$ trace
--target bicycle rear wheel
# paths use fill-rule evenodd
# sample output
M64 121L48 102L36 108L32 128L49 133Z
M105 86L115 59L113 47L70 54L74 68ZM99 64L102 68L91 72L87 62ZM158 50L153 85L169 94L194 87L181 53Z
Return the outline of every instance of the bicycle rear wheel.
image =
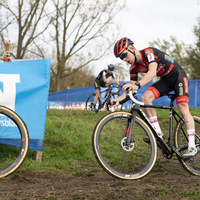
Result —
M176 126L175 130L174 141L175 147L178 148L182 149L180 154L184 154L187 149L188 145L188 138L186 129L185 124L183 121L179 121ZM200 152L193 158L188 159L190 160L185 161L178 157L179 161L184 168L185 169L191 174L200 176ZM195 143L198 149L199 148L200 150L200 118L196 116L193 116L195 124L195 133L196 131L195 138Z
M28 131L25 124L21 118L13 111L8 108L1 106L0 107L0 178L7 176L17 170L23 162L24 161L28 151L29 145L29 138Z
M156 160L157 148L156 142L154 136L149 128L141 119L137 117L132 134L132 140L130 148L127 148L126 144L127 138L125 137L125 133L127 130L127 123L129 123L132 114L127 112L120 111L116 112L110 113L104 116L96 125L93 132L92 143L93 147L93 151L97 160L105 171L117 178L130 180L137 179L141 178L148 174L154 165ZM147 137L148 136L150 140L150 144L148 144L143 141L143 137Z
M90 95L89 96L86 101L85 108L87 112L93 112L92 109L93 111L94 105L94 99L96 95L97 94L93 93ZM96 105L96 114L98 112L100 103L101 103L100 99L99 97Z

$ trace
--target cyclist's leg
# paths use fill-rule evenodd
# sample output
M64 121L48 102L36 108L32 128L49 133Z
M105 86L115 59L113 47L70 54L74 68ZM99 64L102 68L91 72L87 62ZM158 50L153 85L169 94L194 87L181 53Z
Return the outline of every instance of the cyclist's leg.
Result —
M155 96L153 92L156 90L154 87L150 86L141 97L141 101L145 103L143 104L152 105L152 102L155 98ZM154 108L144 108L146 115L147 113L148 118L153 117L151 116L156 116L156 112Z
M165 83L164 79L161 78L160 80L149 87L141 97L141 101L148 105L152 105L152 101L159 98L160 97L164 94L168 93L168 92L172 91ZM149 118L155 116L157 116L156 111L154 108L144 108L145 112Z
M195 129L194 120L191 114L190 114L188 102L189 102L189 97L188 80L185 73L180 71L180 72L175 85L175 93L177 97L176 99L177 105L178 108L185 122L185 126L187 131L189 144L188 142L188 148L187 152L182 156L184 157L191 157L195 156L198 152L198 148L196 148L195 143Z
M100 94L100 90L98 89L95 90L96 95L94 99L94 104L96 105L98 98Z
M96 95L94 99L94 109L96 109L96 105L100 94L100 84L98 79L96 79L94 84L95 90Z
M161 78L159 81L155 83L147 89L147 91L142 95L141 99L144 103L148 105L152 105L152 101L162 96L162 95L171 91L170 89ZM164 136L158 122L157 118L157 114L155 109L153 108L144 108L145 112L147 115L149 119L152 124L152 126L156 129L158 134L162 137L164 138ZM144 138L144 141L148 142L148 139Z

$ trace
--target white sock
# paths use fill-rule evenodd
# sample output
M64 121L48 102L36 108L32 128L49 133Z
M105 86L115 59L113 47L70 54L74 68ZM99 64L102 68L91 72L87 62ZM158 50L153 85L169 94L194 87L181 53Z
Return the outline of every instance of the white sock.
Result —
M161 134L162 137L163 134L160 128L157 118L157 116L155 116L150 118L149 119L152 125L156 130L157 132Z
M188 147L195 147L195 129L189 129L188 131L187 129L188 138L189 144L188 142Z

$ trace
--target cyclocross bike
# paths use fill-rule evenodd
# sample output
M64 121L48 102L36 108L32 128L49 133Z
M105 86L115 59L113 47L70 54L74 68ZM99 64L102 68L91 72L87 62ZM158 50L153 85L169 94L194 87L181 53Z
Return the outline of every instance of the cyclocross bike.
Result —
M26 125L22 119L15 112L8 108L3 106L0 106L0 178L2 178L9 175L18 169L25 159L29 148L29 134Z
M100 92L100 97L98 99L96 106L96 114L100 109L104 108L105 105L106 107L107 112L109 112L116 110L114 111L119 110L117 111L122 110L123 105L119 105L114 108L114 110L112 108L111 110L109 106L106 106L110 101L111 99L115 99L119 97L122 94L118 93L120 92L120 90L119 86L113 86L111 87L112 84L110 84L107 90ZM87 112L93 112L94 104L94 99L96 95L97 94L93 93L87 98L85 105L85 108ZM102 93L106 93L103 99L103 101L100 100ZM113 92L114 88L117 88L118 90L117 92Z
M157 153L157 146L161 149L163 156L168 160L172 159L174 153L183 167L191 174L200 176L200 152L195 157L184 159L182 156L188 148L188 138L184 121L180 115L174 110L174 106L175 94L167 94L170 100L170 106L143 105L145 103L136 100L136 96L129 92L125 100L118 103L124 103L128 98L132 100L133 104L130 112L121 111L110 113L101 118L94 128L92 140L93 151L97 160L103 168L106 171L113 176L122 179L132 180L141 178L148 174L155 164ZM149 120L146 116L141 107L168 109L170 114L169 117L169 137L167 141L158 135L156 131L152 126ZM195 123L195 128L196 132L195 137L195 143L198 149L200 145L200 117L193 116ZM149 143L144 142L143 138L147 137L149 138ZM175 128L173 125L173 120L176 125ZM174 135L172 133L174 128Z

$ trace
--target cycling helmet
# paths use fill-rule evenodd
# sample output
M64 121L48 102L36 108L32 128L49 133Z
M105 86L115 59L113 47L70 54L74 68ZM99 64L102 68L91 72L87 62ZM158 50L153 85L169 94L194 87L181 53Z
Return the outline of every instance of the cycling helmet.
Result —
M127 49L128 46L134 44L134 42L129 39L130 38L125 37L123 38L122 38L115 43L114 49L114 53L115 57L119 57L122 52Z
M114 71L115 67L113 64L109 64L108 67L109 70Z

